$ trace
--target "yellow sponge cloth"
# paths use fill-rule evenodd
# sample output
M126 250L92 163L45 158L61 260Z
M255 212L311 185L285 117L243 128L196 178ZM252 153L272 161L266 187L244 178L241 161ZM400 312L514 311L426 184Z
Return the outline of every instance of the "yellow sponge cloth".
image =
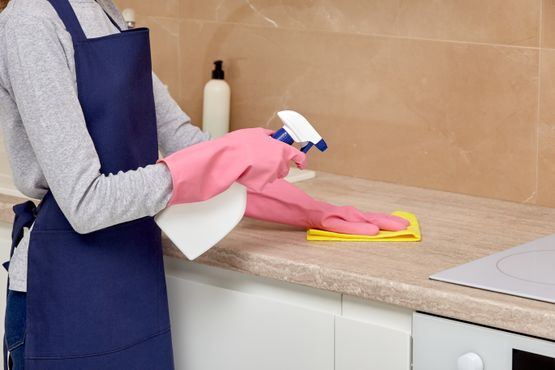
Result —
M373 236L363 235L344 234L321 230L315 229L309 229L307 232L307 240L312 241L338 241L361 242L416 242L421 241L421 233L418 221L415 215L408 212L397 211L391 214L397 216L407 219L410 222L410 226L404 230L395 232L391 231L380 231L379 234Z

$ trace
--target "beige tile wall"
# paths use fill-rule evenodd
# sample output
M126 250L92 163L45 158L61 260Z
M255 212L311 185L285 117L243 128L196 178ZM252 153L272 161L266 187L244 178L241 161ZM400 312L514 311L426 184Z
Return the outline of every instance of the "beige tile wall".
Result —
M276 111L287 108L296 109L311 119L329 143L331 149L327 153L310 152L311 167L342 174L483 196L555 206L555 103L555 53L555 0L280 0L116 0L120 8L131 7L137 11L139 24L151 27L155 69L184 110L201 123L202 87L209 77L212 60L223 58L227 78L232 87L232 127L266 126L277 129Z

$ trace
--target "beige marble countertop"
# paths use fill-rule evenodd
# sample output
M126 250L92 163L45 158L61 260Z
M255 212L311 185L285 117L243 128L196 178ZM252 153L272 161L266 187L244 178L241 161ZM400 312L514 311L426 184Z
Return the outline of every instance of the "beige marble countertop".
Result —
M350 204L369 211L383 211L405 210L415 213L420 221L424 240L419 243L377 243L309 242L305 240L305 232L284 226L246 219L226 238L217 246L199 258L196 262L383 302L425 312L555 340L555 305L543 302L429 280L430 274L473 260L555 232L555 209L370 181L320 172L315 179L297 184L317 198L339 204ZM12 217L10 207L18 198L0 195L0 220L11 221ZM185 258L166 238L165 253L178 258Z

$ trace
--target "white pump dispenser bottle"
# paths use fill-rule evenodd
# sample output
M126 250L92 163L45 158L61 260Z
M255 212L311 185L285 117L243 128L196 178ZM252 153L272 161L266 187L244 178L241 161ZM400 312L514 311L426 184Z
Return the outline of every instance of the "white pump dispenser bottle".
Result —
M224 72L222 66L223 62L220 60L214 61L215 68L212 72L212 79L206 83L204 90L203 115L203 131L210 133L212 138L217 138L222 136L229 132L230 104L230 88L228 84L224 79Z

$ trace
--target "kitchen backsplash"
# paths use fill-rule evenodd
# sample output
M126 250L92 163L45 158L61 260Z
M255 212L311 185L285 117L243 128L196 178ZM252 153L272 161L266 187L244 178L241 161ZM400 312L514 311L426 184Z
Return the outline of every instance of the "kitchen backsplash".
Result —
M116 0L121 9L128 7L136 9L138 25L151 27L155 70L184 110L200 125L203 85L209 79L213 59L223 59L227 79L232 88L232 129L256 126L279 127L274 112L283 109L295 109L307 116L324 136L331 148L325 153L311 152L309 159L311 168L371 179L516 201L555 206L555 23L555 0L304 0Z

